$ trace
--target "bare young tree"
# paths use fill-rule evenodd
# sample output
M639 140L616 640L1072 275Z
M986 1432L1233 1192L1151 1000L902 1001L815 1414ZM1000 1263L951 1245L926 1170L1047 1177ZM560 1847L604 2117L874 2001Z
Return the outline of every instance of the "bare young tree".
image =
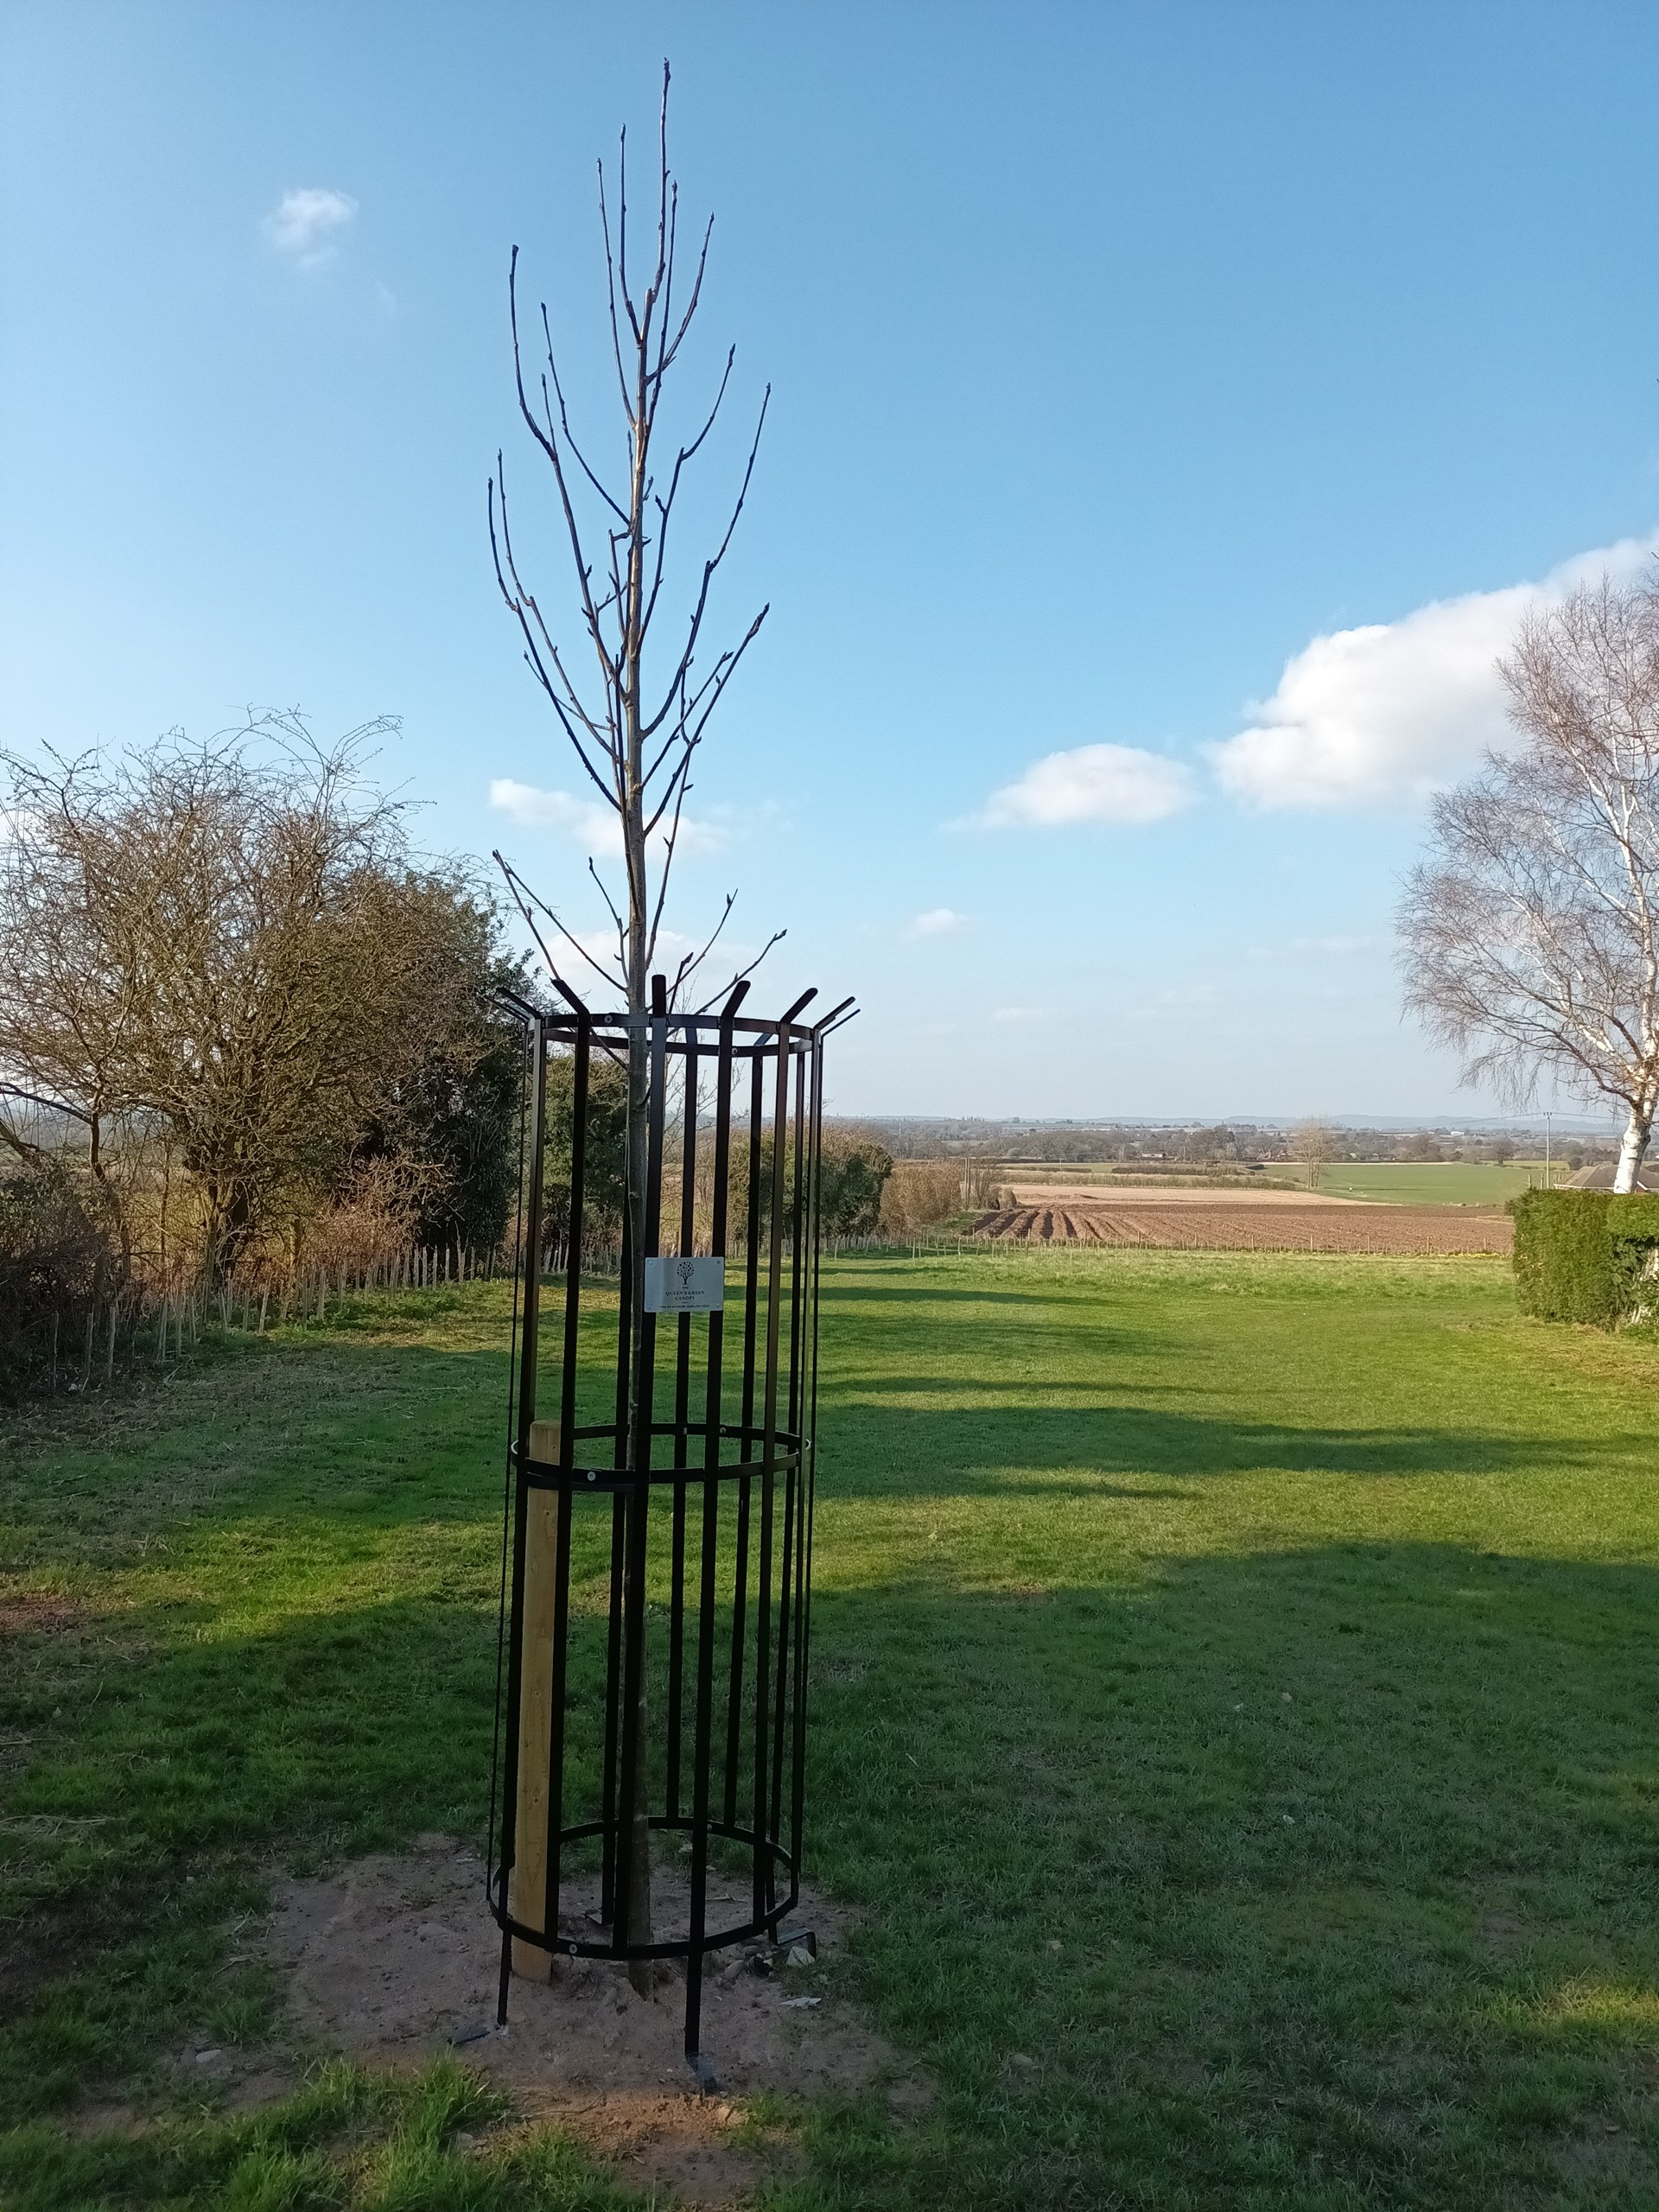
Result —
M1614 1190L1634 1189L1659 1104L1659 570L1630 587L1603 582L1528 620L1502 669L1522 748L1490 756L1478 776L1434 801L1428 855L1409 876L1399 914L1406 1003L1435 1035L1464 1055L1465 1081L1486 1081L1513 1103L1525 1103L1546 1073L1576 1096L1615 1101L1625 1116Z
M659 124L654 251L642 291L629 264L626 131L621 138L614 236L602 162L599 172L601 220L607 279L609 338L626 429L626 465L608 484L573 437L545 302L538 309L544 364L529 389L520 336L515 245L510 265L509 303L517 397L522 418L550 469L574 573L582 660L561 645L520 571L512 534L502 454L487 489L490 534L498 584L519 629L525 658L584 774L617 817L626 881L619 901L589 858L588 871L609 913L618 947L613 959L601 960L509 868L515 893L552 922L570 953L624 993L630 1011L644 1014L696 753L727 686L767 615L763 605L736 644L709 652L702 636L715 578L729 549L747 496L771 392L763 395L738 488L718 543L701 563L687 622L648 689L652 634L665 581L674 507L690 464L715 428L729 385L736 349L729 348L709 406L657 474L657 423L665 385L698 310L714 219L706 225L683 307L677 302L677 191L667 159L668 66L664 64ZM671 989L677 997L710 952L735 899L732 893L709 942L677 963Z
M1308 1189L1317 1188L1321 1170L1336 1154L1335 1134L1325 1122L1314 1118L1298 1125L1292 1133L1289 1148L1293 1158L1305 1168Z
M614 958L596 958L554 907L537 895L499 853L495 856L556 977L558 962L542 938L537 916L550 921L569 954L621 990L629 1014L627 1204L633 1279L626 1287L633 1331L628 1457L634 1465L649 1413L642 1395L643 1254L649 1065L646 1020L650 986L695 758L715 709L767 613L763 606L734 644L710 650L704 635L713 587L745 505L771 391L762 397L742 473L721 536L694 573L688 618L658 661L652 634L667 579L675 504L723 408L735 357L729 347L710 401L680 438L658 442L658 410L700 304L713 220L705 225L688 283L680 284L677 192L666 149L670 68L664 63L653 226L643 270L631 264L626 131L618 162L614 225L603 162L599 167L599 207L607 283L609 345L625 429L625 456L613 476L597 466L574 435L546 305L539 308L541 365L528 379L521 340L515 245L510 268L509 303L517 397L521 416L550 471L575 582L575 648L563 642L522 574L511 526L502 455L488 489L488 518L497 582L520 634L525 659L585 777L616 816L625 878L620 897L607 886L590 856L588 870L608 911L617 944ZM649 1837L643 1788L631 1847L630 1942L651 1941ZM678 963L668 988L677 1000L709 956L732 908L731 893L709 938ZM648 1988L649 1967L639 1967L635 1982Z

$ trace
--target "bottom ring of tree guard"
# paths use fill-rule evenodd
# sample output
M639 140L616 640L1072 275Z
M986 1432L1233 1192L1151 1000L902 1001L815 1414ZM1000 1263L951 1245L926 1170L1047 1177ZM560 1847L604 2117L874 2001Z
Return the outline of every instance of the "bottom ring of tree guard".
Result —
M809 1668L818 1325L818 1211L824 1040L851 1015L849 1000L814 1025L801 1020L811 992L774 1020L743 1017L741 984L717 1013L671 1013L658 977L648 1012L591 1014L562 982L559 1011L508 1001L526 1030L528 1069L506 1475L488 1898L503 1937L498 2020L506 2023L512 1974L547 1978L557 1956L626 1962L637 1989L650 1990L660 1961L683 1961L686 2060L705 2086L715 2075L700 2046L704 1960L728 1946L776 1942L799 1897ZM588 1156L594 1066L607 1058L630 1071L627 1192L619 1218L592 1218L603 1181ZM621 1247L613 1275L594 1265L607 1234ZM550 1249L565 1257L560 1274L546 1277Z

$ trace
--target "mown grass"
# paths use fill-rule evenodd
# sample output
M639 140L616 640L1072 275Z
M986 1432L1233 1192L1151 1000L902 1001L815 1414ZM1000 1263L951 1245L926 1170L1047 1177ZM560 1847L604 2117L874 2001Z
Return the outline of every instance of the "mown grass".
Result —
M810 1831L813 1874L862 1910L850 1973L874 2022L937 2085L929 2112L900 2128L875 2100L796 2113L807 2171L772 2191L777 2212L860 2207L1647 2207L1659 2201L1659 1767L1653 1719L1659 1687L1659 1346L1520 1323L1501 1262L1067 1252L841 1260L827 1271ZM157 1393L9 1431L3 1594L49 1600L50 1624L6 1641L3 1912L15 1956L0 2064L0 2201L40 2211L86 2204L594 2205L624 2201L566 2144L499 2124L456 2071L401 2088L338 2068L262 2119L216 2119L169 2052L271 2034L270 1989L245 1943L270 1866L313 1866L434 1828L480 1834L488 1767L505 1306L486 1288L350 1306L327 1327L225 1351ZM120 2094L164 2118L135 2138L65 2131L76 2097Z
M1317 1188L1326 1194L1385 1203L1414 1205L1477 1205L1495 1207L1544 1180L1544 1163L1519 1162L1506 1166L1451 1161L1441 1163L1333 1163L1319 1170ZM1564 1171L1557 1165L1555 1180L1564 1180ZM1281 1173L1279 1180L1306 1179L1288 1178Z
M545 2206L561 2212L627 2212L641 2200L600 2176L575 2147L552 2131L505 2130L506 2101L453 2062L438 2061L413 2080L377 2076L340 2062L321 2065L303 2089L266 2113L226 2120L168 2114L137 2133L86 2141L38 2124L15 2129L4 2144L3 2165L19 2183L8 2203L156 2208L156 2212L197 2205L232 2208L238 2212L504 2212L508 2206Z

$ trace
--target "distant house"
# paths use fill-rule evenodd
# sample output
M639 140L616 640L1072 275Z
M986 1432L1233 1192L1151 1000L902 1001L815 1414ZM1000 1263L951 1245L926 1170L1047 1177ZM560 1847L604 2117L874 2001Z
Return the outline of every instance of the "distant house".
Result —
M1580 1169L1561 1187L1578 1190L1611 1191L1617 1166L1610 1162ZM1649 1162L1637 1179L1636 1188L1645 1192L1659 1192L1659 1167Z

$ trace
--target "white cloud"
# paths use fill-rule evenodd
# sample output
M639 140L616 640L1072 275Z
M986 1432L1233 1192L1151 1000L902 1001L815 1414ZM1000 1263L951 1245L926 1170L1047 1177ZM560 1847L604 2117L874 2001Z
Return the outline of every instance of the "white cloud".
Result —
M1049 752L1029 766L1017 783L1006 783L964 826L980 830L1057 830L1069 823L1155 823L1190 804L1198 792L1190 766L1140 746L1077 746L1070 752Z
M945 906L924 912L915 916L907 927L906 935L915 938L938 938L957 933L968 926L969 917Z
M1190 1015L1192 1012L1216 1005L1223 996L1219 988L1214 982L1198 982L1166 988L1145 1002L1130 1007L1128 1011L1132 1018L1157 1020L1171 1015Z
M340 234L352 225L359 209L354 197L333 188L305 188L287 192L265 219L264 229L269 242L279 252L293 258L300 268L317 267L334 256Z
M1015 782L995 791L975 823L983 827L1058 826L1083 823L1147 823L1166 817L1189 804L1196 795L1192 773L1184 764L1141 748L1103 742L1053 753L1038 760Z
M1472 768L1486 747L1503 745L1511 735L1495 661L1511 646L1523 615L1559 601L1578 584L1634 574L1659 550L1659 533L1579 556L1537 582L1427 604L1394 623L1367 625L1318 637L1287 662L1273 696L1251 709L1251 726L1209 750L1219 782L1234 797L1260 809L1414 803Z
M525 827L567 830L594 855L618 855L622 852L621 831L613 810L599 800L581 800L564 791L543 789L509 779L494 779L489 785L491 807L507 814Z
M509 779L494 779L489 787L490 804L527 827L569 832L591 855L620 858L623 849L620 826L613 810L601 798L582 799L563 791L543 789ZM677 850L682 855L708 855L722 849L728 840L724 828L717 823L682 817ZM660 830L652 839L653 849L660 845Z
M1386 948L1392 940L1385 936L1365 934L1333 934L1322 936L1300 936L1275 944L1253 945L1248 948L1247 957L1255 961L1276 961L1300 956L1336 958L1349 957Z

